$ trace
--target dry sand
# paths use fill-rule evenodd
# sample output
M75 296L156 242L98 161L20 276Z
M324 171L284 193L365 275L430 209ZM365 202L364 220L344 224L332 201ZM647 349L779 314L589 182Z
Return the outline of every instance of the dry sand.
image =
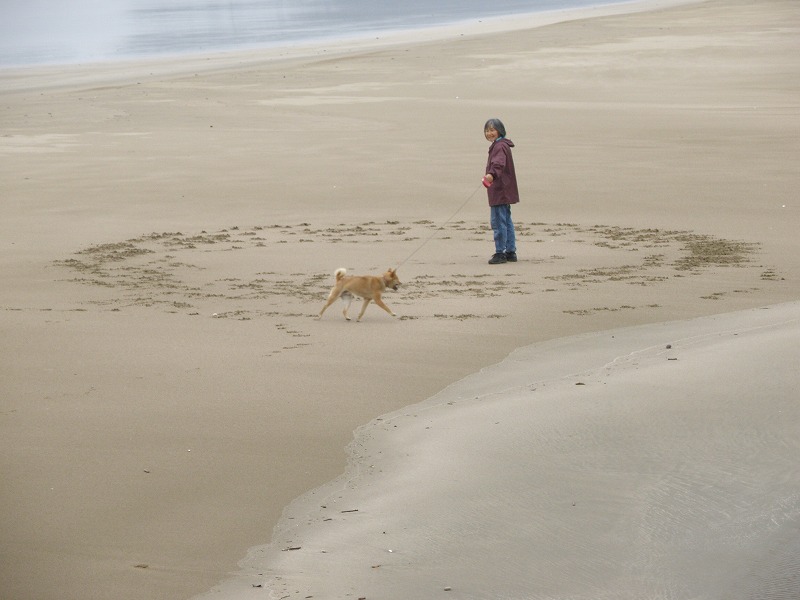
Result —
M300 498L286 510L270 546L252 549L240 575L200 598L263 599L265 587L273 598L571 598L648 598L791 599L800 594L800 510L799 435L800 301L723 315L562 338L517 350L505 361L462 380L427 401L379 417L356 433L346 474Z
M0 196L2 200L0 286L0 442L2 453L0 588L4 597L19 599L186 598L232 576L247 549L270 540L283 510L292 500L342 473L355 428L431 396L528 344L596 332L745 310L732 329L746 331L758 308L798 300L800 267L797 251L800 123L800 10L795 2L725 0L575 21L484 36L473 28L463 34L347 49L343 46L129 65L12 71L0 75ZM751 417L764 441L798 424L776 392L767 406L783 406L789 417L777 423L744 390L768 386L798 396L790 368L729 371L690 352L676 364L653 366L660 381L670 379L677 403L658 426L714 459L700 429L683 427L693 368L706 363L704 376L742 390L726 434ZM485 198L478 187L487 147L480 128L490 115L503 118L514 141L523 201L516 209L520 263L489 267L492 249ZM371 306L361 324L346 323L335 310L315 321L337 266L364 273L399 265L404 287L386 298L399 320ZM588 504L580 526L601 534L600 516L617 515L605 480L563 481L552 470L547 487L559 501L583 484L604 495L604 507ZM638 412L619 439L603 442L634 460L651 423ZM600 411L610 388L630 405L645 380L630 376L600 390L585 386ZM722 359L777 346L746 336L714 348ZM788 444L759 446L766 462L797 450ZM569 457L551 453L539 469L567 469ZM695 587L719 598L725 589L697 576ZM731 470L724 490L749 500ZM620 468L612 484L620 491L636 484ZM797 340L796 328L769 325L775 336ZM533 412L519 424L541 435ZM775 499L794 480L783 480L767 496ZM568 570L568 552L547 571ZM494 470L489 449L477 473ZM556 421L572 417L551 407L546 414ZM680 588L650 597L688 597ZM657 342L678 339L667 326ZM626 580L631 597L641 597L635 582ZM580 437L584 430L572 423L564 430ZM471 431L467 411L458 430ZM673 366L688 371L675 382ZM641 509L653 496L636 496Z

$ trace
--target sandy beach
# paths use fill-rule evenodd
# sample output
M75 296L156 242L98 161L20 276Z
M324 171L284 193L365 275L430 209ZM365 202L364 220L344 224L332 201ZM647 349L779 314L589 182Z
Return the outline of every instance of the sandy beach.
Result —
M798 482L798 357L800 125L800 9L794 1L711 0L630 13L589 11L565 23L515 19L348 44L139 63L0 71L0 276L0 449L0 595L17 600L227 598L357 598L458 597L563 598L791 598L797 587ZM481 125L492 116L502 118L514 143L522 200L514 210L520 262L488 266L493 247L481 177L487 148ZM404 286L384 297L398 319L370 306L362 323L347 322L333 309L316 321L337 267L364 274L396 267ZM318 500L343 487L340 503ZM429 422L408 415L413 405Z
M421 403L382 416L356 431L346 474L294 501L283 515L271 545L252 549L241 573L198 599L260 599L266 587L274 598L562 598L796 598L800 557L797 533L800 508L797 490L798 418L800 302L709 317L587 334L531 345Z

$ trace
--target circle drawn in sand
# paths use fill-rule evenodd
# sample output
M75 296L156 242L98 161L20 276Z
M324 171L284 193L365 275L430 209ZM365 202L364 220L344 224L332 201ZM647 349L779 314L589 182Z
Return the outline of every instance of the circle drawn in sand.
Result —
M409 264L402 266L402 289L391 296L390 304L409 307L405 319L448 319L456 321L503 318L501 297L537 294L560 295L563 313L584 317L604 311L632 310L638 306L632 303L612 307L584 305L596 294L579 294L600 284L656 289L678 279L730 268L750 268L735 284L779 280L773 270L762 266L757 279L749 273L757 244L722 239L690 232L570 224L516 223L520 262L499 267L486 264L485 255L491 248L491 231L485 223L460 221L441 227L424 220L405 223L399 221L373 222L316 227L308 223L225 228L216 231L151 233L123 241L89 246L54 264L73 273L70 281L96 288L86 296L86 304L105 310L152 308L174 313L240 320L267 318L293 319L314 317L330 289L334 269L345 265L357 272L383 272L393 260L406 256L435 231L432 243ZM757 287L714 290L699 299L717 300L735 292L752 292ZM660 293L630 293L639 298L639 306L657 307ZM453 310L453 300L470 298L470 311ZM296 337L308 335L297 327L281 323L282 327ZM298 254L310 270L297 271ZM463 255L461 248L482 254ZM571 294L585 303L578 307Z

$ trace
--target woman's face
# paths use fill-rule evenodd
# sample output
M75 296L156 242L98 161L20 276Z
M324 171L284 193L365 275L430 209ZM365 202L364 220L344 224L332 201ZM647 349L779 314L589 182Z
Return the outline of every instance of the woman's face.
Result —
M485 131L485 135L486 139L490 142L494 142L498 137L498 133L497 130L490 126Z

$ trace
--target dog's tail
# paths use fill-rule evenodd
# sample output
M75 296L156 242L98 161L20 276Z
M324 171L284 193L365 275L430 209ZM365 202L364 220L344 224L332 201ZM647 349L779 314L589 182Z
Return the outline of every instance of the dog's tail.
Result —
M335 271L335 275L336 281L340 280L344 277L346 273L346 269L344 268L340 268Z

